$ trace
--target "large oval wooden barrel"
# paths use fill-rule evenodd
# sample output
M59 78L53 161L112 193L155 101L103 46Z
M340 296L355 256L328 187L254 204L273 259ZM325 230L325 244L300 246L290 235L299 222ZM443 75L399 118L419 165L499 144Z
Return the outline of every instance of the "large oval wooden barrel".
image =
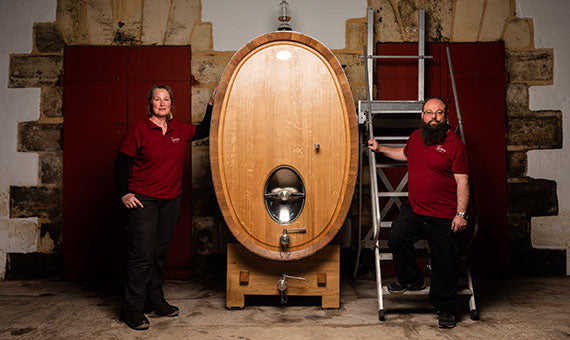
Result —
M265 258L284 261L300 259L311 255L328 244L342 226L352 200L356 177L358 146L356 115L349 84L339 62L330 50L313 38L296 32L274 32L256 38L237 51L228 64L219 84L213 111L210 139L210 152L213 181L218 201L225 220L236 239L250 251ZM286 248L280 241L285 228L290 241Z

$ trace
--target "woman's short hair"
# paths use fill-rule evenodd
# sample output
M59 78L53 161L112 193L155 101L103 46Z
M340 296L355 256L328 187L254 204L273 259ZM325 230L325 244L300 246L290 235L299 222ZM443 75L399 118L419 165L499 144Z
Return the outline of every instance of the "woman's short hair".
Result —
M150 118L154 114L152 102L154 95L154 91L158 89L162 89L167 91L169 95L171 104L171 108L169 113L167 117L167 120L172 120L173 118L173 106L172 106L174 102L173 97L173 93L170 87L166 85L154 85L149 92L148 97L148 113Z

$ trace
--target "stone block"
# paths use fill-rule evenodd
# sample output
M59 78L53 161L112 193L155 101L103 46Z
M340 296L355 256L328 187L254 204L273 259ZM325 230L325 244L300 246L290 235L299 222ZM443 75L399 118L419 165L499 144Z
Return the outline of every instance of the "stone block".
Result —
M200 0L173 0L171 9L170 10L170 19L167 26L164 44L169 45L186 45L189 41L191 32L193 31L195 24L199 22L201 13L201 4Z
M526 214L507 214L507 232L511 247L511 250L527 250L533 247L532 246L530 240L530 236L531 218Z
M452 41L457 42L474 42L478 40L478 33L483 12L484 5L486 1L484 0L456 0L454 20L453 19Z
M61 33L59 26L55 23L34 23L34 39L35 49L40 53L63 53L63 49L65 42Z
M365 84L366 82L365 74L364 69L364 59L359 58L360 54L356 53L351 53L335 52L335 55L338 59L344 71L351 86L354 84Z
M212 24L208 22L206 23L200 23L196 24L192 32L191 36L191 40L190 42L192 47L192 51L201 52L210 51L214 50L213 49Z
M529 95L528 86L523 83L508 83L506 87L506 102L507 114L508 116L519 115L522 113L530 113L529 106Z
M216 226L216 218L212 217L202 217L198 218L193 218L193 237L192 237L195 253L201 255L205 255L212 254L216 252L216 240L215 236Z
M166 29L167 28L171 2L170 0L144 0L142 24L141 43L144 45L161 45L165 37ZM191 49L195 50L194 45Z
M120 45L136 45L140 44L141 31L142 1L140 0L116 0L114 3L114 17L116 24L114 31L114 43Z
M63 124L59 123L53 124L44 124L36 122L23 122L18 125L19 132L18 135L18 151L57 151L62 150L63 144Z
M42 152L39 154L40 166L40 175L41 183L48 184L62 184L63 174L63 152Z
M195 85L209 85L214 86L218 84L227 64L235 52L215 52L213 53L197 52L192 54L191 67L191 71L195 78Z
M368 3L374 10L374 25L375 37L374 41L387 42L402 42L403 40L400 24L396 15L397 9L393 7L390 0L369 0Z
M510 81L514 83L521 82L526 82L530 84L553 84L553 73L554 57L552 49L540 49L542 50L524 51L506 51L505 60L505 66L510 75Z
M213 89L209 87L201 87L193 86L191 90L192 94L191 106L192 118L192 122L195 124L199 124L202 120L204 116L209 100L210 100Z
M346 23L346 49L354 51L358 51L360 54L363 49L363 46L367 44L367 24L365 19L349 19Z
M529 216L546 216L558 214L557 185L555 181L540 179L525 178L521 181L507 183L507 214L525 214Z
M89 40L88 28L86 14L85 1L69 0L57 0L56 21L60 27L65 41L70 45L89 45Z
M426 41L439 42L449 42L451 38L451 30L453 14L453 10L454 0L428 0L425 2L426 34Z
M527 170L528 166L527 161L528 161L527 157L527 153L523 151L518 151L514 152L507 152L507 177L510 178L525 177Z
M516 18L518 19L513 19L507 22L503 38L505 42L505 47L508 49L529 49L533 47L533 33L532 28L533 26L532 19L520 19Z
M354 83L350 83L353 98L356 111L358 115L358 100L366 100L367 96L367 92L366 94L367 89L365 84ZM377 91L375 86L373 91Z
M8 218L9 214L9 190L1 190L0 193L0 218L4 218L4 217ZM0 263L0 268L1 266L1 261Z
M497 41L501 39L505 26L506 21L510 16L510 0L495 0L491 1L487 1L480 30L479 41Z
M533 249L531 241L531 222L530 217L526 214L507 214L507 232L509 241L508 264L507 269L508 273L518 275L566 275L566 254L565 250L546 249Z
M63 277L63 254L61 253L52 254L30 253L25 254L15 253L8 253L7 258L6 279L15 280L23 280L38 279L56 277Z
M61 219L54 222L42 223L40 229L40 238L38 246L38 251L42 253L52 253L60 249L62 238L62 234L63 228Z
M57 84L60 76L63 72L63 57L58 55L10 55L10 68L9 87L39 87L43 85L48 85L53 86Z
M521 147L527 150L534 149L547 149L562 148L562 116L560 111L535 111L533 116L517 117L509 117L507 124L508 129L507 146L516 146Z
M216 216L220 214L217 200L211 177L211 172L209 156L209 145L197 145L192 147L192 192L193 192L192 207L193 217Z
M32 219L2 219L0 222L0 249L5 252L33 252L37 250L38 227L36 222Z
M62 117L63 113L63 88L58 86L51 86L47 87L42 87L41 92L41 112L44 116L49 117Z
M418 1L414 0L400 0L398 3L398 12L400 16L401 22L401 30L403 27L403 37L404 41L410 41L408 42L418 41L418 14L419 6Z
M10 186L10 218L37 217L44 220L51 221L57 221L61 218L62 210L62 189L58 187L34 187Z
M567 257L565 249L532 249L529 262L524 264L524 268L528 268L523 272L527 275L540 276L552 275L557 276L563 276L567 275L566 268L566 261Z
M5 278L6 267L7 259L6 253L2 250L0 250L0 280L4 280Z
M114 10L112 1L98 0L86 0L84 14L89 34L90 44L99 45L110 45L113 43L115 36L115 26L116 28L113 12Z

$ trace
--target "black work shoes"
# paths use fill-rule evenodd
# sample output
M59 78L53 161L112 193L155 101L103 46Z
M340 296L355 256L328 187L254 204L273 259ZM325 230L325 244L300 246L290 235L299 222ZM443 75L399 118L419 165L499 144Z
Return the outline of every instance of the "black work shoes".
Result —
M139 312L131 312L127 311L125 314L125 321L128 326L132 329L137 330L144 330L148 329L150 324L148 319L145 317L143 313Z
M422 277L422 279L421 280L415 283L409 284L402 284L398 281L390 283L387 288L390 293L399 294L403 294L406 290L411 290L415 291L424 289L426 286L425 282Z
M455 317L453 314L445 312L439 311L437 312L438 316L438 324L439 328L447 328L445 329L453 328L456 326L456 322Z
M151 314L148 316L155 317L173 317L179 315L179 308L175 306L170 305L165 301L160 301L162 302L151 304L145 304L143 311L146 314Z

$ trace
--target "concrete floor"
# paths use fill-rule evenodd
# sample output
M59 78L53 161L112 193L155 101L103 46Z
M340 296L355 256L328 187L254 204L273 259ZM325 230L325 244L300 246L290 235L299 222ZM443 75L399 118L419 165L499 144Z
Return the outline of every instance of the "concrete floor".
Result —
M293 301L294 305L280 306L275 299L255 299L243 310L225 310L225 283L218 280L207 282L191 282L171 281L166 284L165 291L170 302L180 307L180 316L175 318L152 318L150 330L144 331L132 331L120 319L120 287L116 285L101 285L53 280L0 282L0 339L37 339L50 338L83 339L88 338L159 339L375 339L385 336L391 339L477 338L492 339L570 339L570 277L555 278L475 279L477 300L481 321L469 320L467 301L462 299L459 308L460 312L458 326L451 330L440 330L426 296L387 296L384 301L386 321L378 322L374 281L362 279L355 282L346 279L341 282L341 308L337 310L324 310L310 303L315 301L306 298Z

